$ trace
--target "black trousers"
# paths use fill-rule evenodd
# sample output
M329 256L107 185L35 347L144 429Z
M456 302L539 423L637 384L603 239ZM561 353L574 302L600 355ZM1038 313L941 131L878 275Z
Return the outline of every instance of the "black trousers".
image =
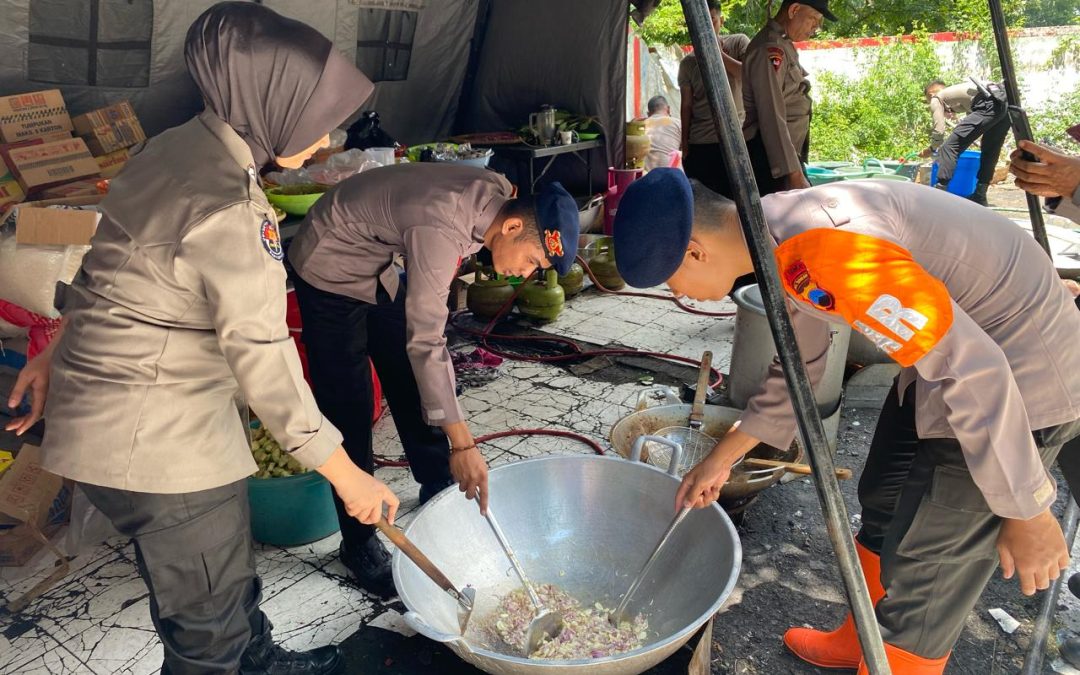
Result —
M759 132L752 138L746 141L748 153L753 169L760 196L762 196L786 190L787 186L786 175L778 178L773 177L767 150ZM809 133L798 153L801 164L805 165L808 159L809 145Z
M353 462L369 473L374 471L372 432L373 393L371 383L370 362L374 364L414 477L420 484L440 489L452 482L449 466L449 441L440 428L427 425L422 415L419 391L406 350L405 292L403 286L394 300L380 287L376 305L320 290L297 278L295 288L303 326L302 339L306 349L314 396L321 411L343 433L345 450ZM342 503L334 496L345 547L353 548L365 541L376 532L373 526L364 525L347 514Z
M710 144L692 144L688 146L688 151L683 164L687 177L698 180L705 186L729 199L733 198L733 190L724 160L722 148L718 142Z
M243 654L252 638L270 632L270 624L259 608L262 584L256 574L252 544L246 481L242 480L219 488L184 494L151 494L80 484L92 504L109 518L118 531L134 540L138 569L149 590L151 619L164 646L164 675L197 675L238 672Z
M978 183L989 184L993 177L1003 144L1011 126L1006 101L1003 93L995 89L999 93L988 95L981 92L977 93L972 104L972 111L961 120L944 142L938 153L938 170L937 179L939 183L947 184L954 174L959 156L981 137L981 152Z
M998 565L996 543L1001 521L989 508L969 472L959 443L954 439L919 439L915 425L914 387L910 387L901 406L895 383L883 407L859 486L863 525L857 537L864 546L881 555L883 585L887 594L877 605L877 616L885 641L927 659L946 656L958 639L966 619ZM1080 435L1080 421L1033 433L1045 465L1051 465L1058 456L1063 444ZM1068 443L1059 461L1072 488L1080 488L1075 470L1080 460L1080 443Z

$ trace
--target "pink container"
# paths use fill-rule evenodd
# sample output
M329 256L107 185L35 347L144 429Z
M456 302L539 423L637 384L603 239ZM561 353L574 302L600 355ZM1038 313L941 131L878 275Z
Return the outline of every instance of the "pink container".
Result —
M608 188L605 203L604 235L613 235L613 225L618 205L627 187L643 175L643 169L624 169L620 170L609 167L608 172Z

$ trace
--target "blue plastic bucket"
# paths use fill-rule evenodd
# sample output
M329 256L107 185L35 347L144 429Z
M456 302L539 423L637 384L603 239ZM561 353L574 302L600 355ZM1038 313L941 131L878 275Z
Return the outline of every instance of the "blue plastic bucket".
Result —
M977 182L977 176L981 160L981 152L976 150L966 150L959 156L956 168L948 186L948 192L963 197L968 197L974 192ZM931 174L931 185L937 185L938 162L934 162Z

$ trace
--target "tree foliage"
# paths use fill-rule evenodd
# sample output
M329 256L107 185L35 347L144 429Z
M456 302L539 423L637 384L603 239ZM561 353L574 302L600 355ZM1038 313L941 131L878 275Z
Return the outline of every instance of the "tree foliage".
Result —
M926 146L929 138L930 116L922 92L926 83L939 76L951 82L959 73L946 73L930 41L921 36L915 42L895 42L881 48L862 50L859 55L861 76L855 79L828 72L819 74L817 89L813 92L815 104L811 127L811 160L860 160L867 157L883 159L901 158Z
M929 2L925 0L831 0L830 7L839 20L825 23L820 38L845 38L878 35L908 34L921 28L931 32L982 32L990 27L988 4L985 0L950 0L946 2ZM1003 0L1007 23L1012 27L1058 25L1076 21L1080 13L1080 4L1075 0ZM684 45L690 42L683 15L680 0L662 0L661 4L640 29L641 35L650 43ZM726 32L755 34L780 4L780 0L728 0L723 3Z

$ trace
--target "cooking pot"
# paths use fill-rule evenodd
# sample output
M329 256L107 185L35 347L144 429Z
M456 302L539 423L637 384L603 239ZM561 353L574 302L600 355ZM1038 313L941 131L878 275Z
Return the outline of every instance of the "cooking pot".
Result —
M635 439L640 436L653 434L664 427L686 425L692 406L681 402L677 394L668 387L651 387L640 392L636 411L619 420L611 429L610 442L613 449L622 456L629 457ZM775 484L785 475L785 469L748 468L744 463L733 469L731 477L722 488L719 503L723 505L734 503ZM741 415L743 411L723 406L705 405L702 431L717 440L723 437ZM797 440L784 450L764 444L757 445L747 456L789 462L799 462L804 454ZM647 407L650 400L661 401L662 405Z
M691 512L675 532L628 608L630 614L645 613L650 626L645 646L606 658L556 661L529 659L503 652L487 642L482 626L503 595L521 586L475 503L464 499L457 489L446 489L420 509L404 532L456 583L476 588L476 605L464 636L460 633L455 602L397 550L391 563L398 594L408 610L404 621L420 634L447 645L462 659L491 674L629 675L643 672L670 656L716 613L734 588L741 563L741 544L729 517L715 505ZM535 584L553 583L587 605L597 602L614 608L675 514L674 498L680 482L677 477L645 463L594 455L567 455L535 458L498 466L489 472L491 504L510 543Z

